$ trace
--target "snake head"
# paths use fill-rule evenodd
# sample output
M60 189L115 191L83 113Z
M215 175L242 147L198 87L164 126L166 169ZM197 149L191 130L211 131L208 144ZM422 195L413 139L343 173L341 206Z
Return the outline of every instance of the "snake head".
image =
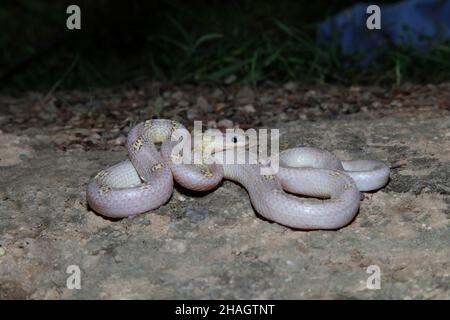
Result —
M247 138L243 130L241 129L227 129L227 131L224 135L223 137L224 141L224 149L241 148L247 146Z
M247 141L245 133L242 129L227 129L226 134L216 129L208 129L203 135L203 139L202 144L203 150L207 150L213 152L218 152L229 149L238 148L242 148L247 146Z

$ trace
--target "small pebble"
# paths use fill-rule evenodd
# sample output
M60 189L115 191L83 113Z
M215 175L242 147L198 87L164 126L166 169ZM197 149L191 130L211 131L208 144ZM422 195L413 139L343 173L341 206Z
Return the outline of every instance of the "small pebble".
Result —
M185 215L188 219L191 222L195 223L205 219L209 214L209 210L206 208L187 208L185 211Z
M251 104L253 101L255 97L255 93L254 92L250 87L246 86L245 86L241 88L236 95L236 100L241 103L244 104Z
M214 106L214 112L219 112L226 108L226 104L222 102L218 102L220 103L216 103Z
M183 107L188 107L189 105L189 101L185 100L181 100L178 102L178 106Z
M176 91L176 92L172 94L172 98L176 100L181 100L183 97L183 92L179 91Z
M288 91L293 92L298 89L298 84L294 82L290 82L286 83L283 87L284 89Z
M114 144L119 145L124 145L126 141L126 137L122 135L120 136L115 139L114 140Z
M208 110L210 109L210 105L208 101L207 101L205 97L201 96L199 96L196 101L196 106L201 109L204 110Z
M92 133L89 137L90 140L97 140L101 139L101 136L97 133L93 132L95 133Z
M221 90L217 88L213 91L212 96L212 97L217 98L221 97L223 94L222 90Z
M217 124L218 127L227 128L232 128L233 126L233 121L232 121L228 119L224 119L220 120Z
M212 120L211 120L207 122L207 128L217 128L217 124L216 121Z
M224 83L226 84L230 84L234 82L235 80L236 82L237 76L233 74L234 75L231 75L225 79Z
M244 112L249 113L254 113L256 111L253 105L249 104L247 105L245 105L242 109Z

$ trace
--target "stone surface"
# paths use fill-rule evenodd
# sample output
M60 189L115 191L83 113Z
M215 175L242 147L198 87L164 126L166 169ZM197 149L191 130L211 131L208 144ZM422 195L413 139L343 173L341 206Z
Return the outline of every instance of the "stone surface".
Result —
M61 148L61 141L70 141L81 132L62 127L56 130L50 124L19 129L0 134L0 298L58 299L167 298L295 299L314 298L449 299L450 267L449 197L450 189L450 111L431 106L425 108L363 112L312 121L297 120L271 123L269 127L282 129L281 149L297 146L315 146L335 152L342 159L378 159L388 161L393 167L390 182L387 187L376 192L364 194L358 215L348 226L336 231L298 231L264 220L255 213L244 188L226 180L215 191L196 195L178 188L169 202L159 209L133 218L118 220L104 219L87 207L85 189L88 181L100 170L124 159L126 155L124 148L82 148L90 141L71 144L71 148ZM69 275L66 271L69 265L78 265L81 271L81 289L69 290L66 285ZM377 265L381 272L381 288L375 291L367 288L367 267ZM84 134L100 141L115 141L121 134L108 130L95 135L89 129ZM177 97L183 94L176 90Z

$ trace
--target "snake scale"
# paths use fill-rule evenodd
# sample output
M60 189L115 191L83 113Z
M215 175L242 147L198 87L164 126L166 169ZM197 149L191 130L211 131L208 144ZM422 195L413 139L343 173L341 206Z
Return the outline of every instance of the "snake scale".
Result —
M101 171L87 185L87 199L91 208L102 215L114 218L130 217L159 207L168 201L173 192L174 179L185 188L198 191L204 191L216 187L223 178L237 182L247 189L253 208L262 216L277 223L297 229L337 229L346 225L354 218L359 208L360 192L379 189L388 182L390 170L388 165L382 161L370 160L341 161L330 152L316 148L302 147L284 150L279 155L279 169L276 174L262 175L260 169L262 164L230 164L217 161L207 164L185 164L174 161L172 150L180 137L175 133L184 128L179 122L163 119L152 119L138 124L130 130L126 144L129 159ZM202 142L215 151L215 155L219 155L226 149L236 147L241 150L245 150L243 145L236 145L237 140L234 136L228 141L228 135L223 134L224 142L216 146L210 141ZM307 197L298 197L293 194L303 195ZM160 149L156 146L161 143Z

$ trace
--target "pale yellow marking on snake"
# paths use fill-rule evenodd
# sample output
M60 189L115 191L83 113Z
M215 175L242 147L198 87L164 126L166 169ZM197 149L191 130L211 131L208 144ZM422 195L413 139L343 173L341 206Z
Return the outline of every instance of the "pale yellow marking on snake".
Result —
M180 162L181 161L183 157L181 155L177 154L173 155L171 155L171 160L176 162Z
M171 121L171 126L170 131L172 132L176 130L179 126L179 124L175 121Z
M160 169L164 168L164 163L160 162L162 163L158 163L152 166L151 171L154 172L158 170L162 170Z
M102 185L99 189L99 193L101 194L105 194L112 191L112 188L106 185Z
M146 120L144 123L144 127L147 128L151 128L153 123L152 124L152 120Z
M278 189L273 189L270 191L274 194L281 194L284 192L282 190Z
M213 177L213 175L210 169L208 168L204 169L201 169L200 171L202 174L203 175L206 177Z
M151 186L148 182L147 184L145 184L141 186L140 187L141 190L146 190L150 189Z
M93 178L99 181L106 177L109 173L109 172L105 170L101 170L101 171L97 173L97 175Z
M143 144L142 138L138 138L132 145L132 146L135 151L139 151Z

